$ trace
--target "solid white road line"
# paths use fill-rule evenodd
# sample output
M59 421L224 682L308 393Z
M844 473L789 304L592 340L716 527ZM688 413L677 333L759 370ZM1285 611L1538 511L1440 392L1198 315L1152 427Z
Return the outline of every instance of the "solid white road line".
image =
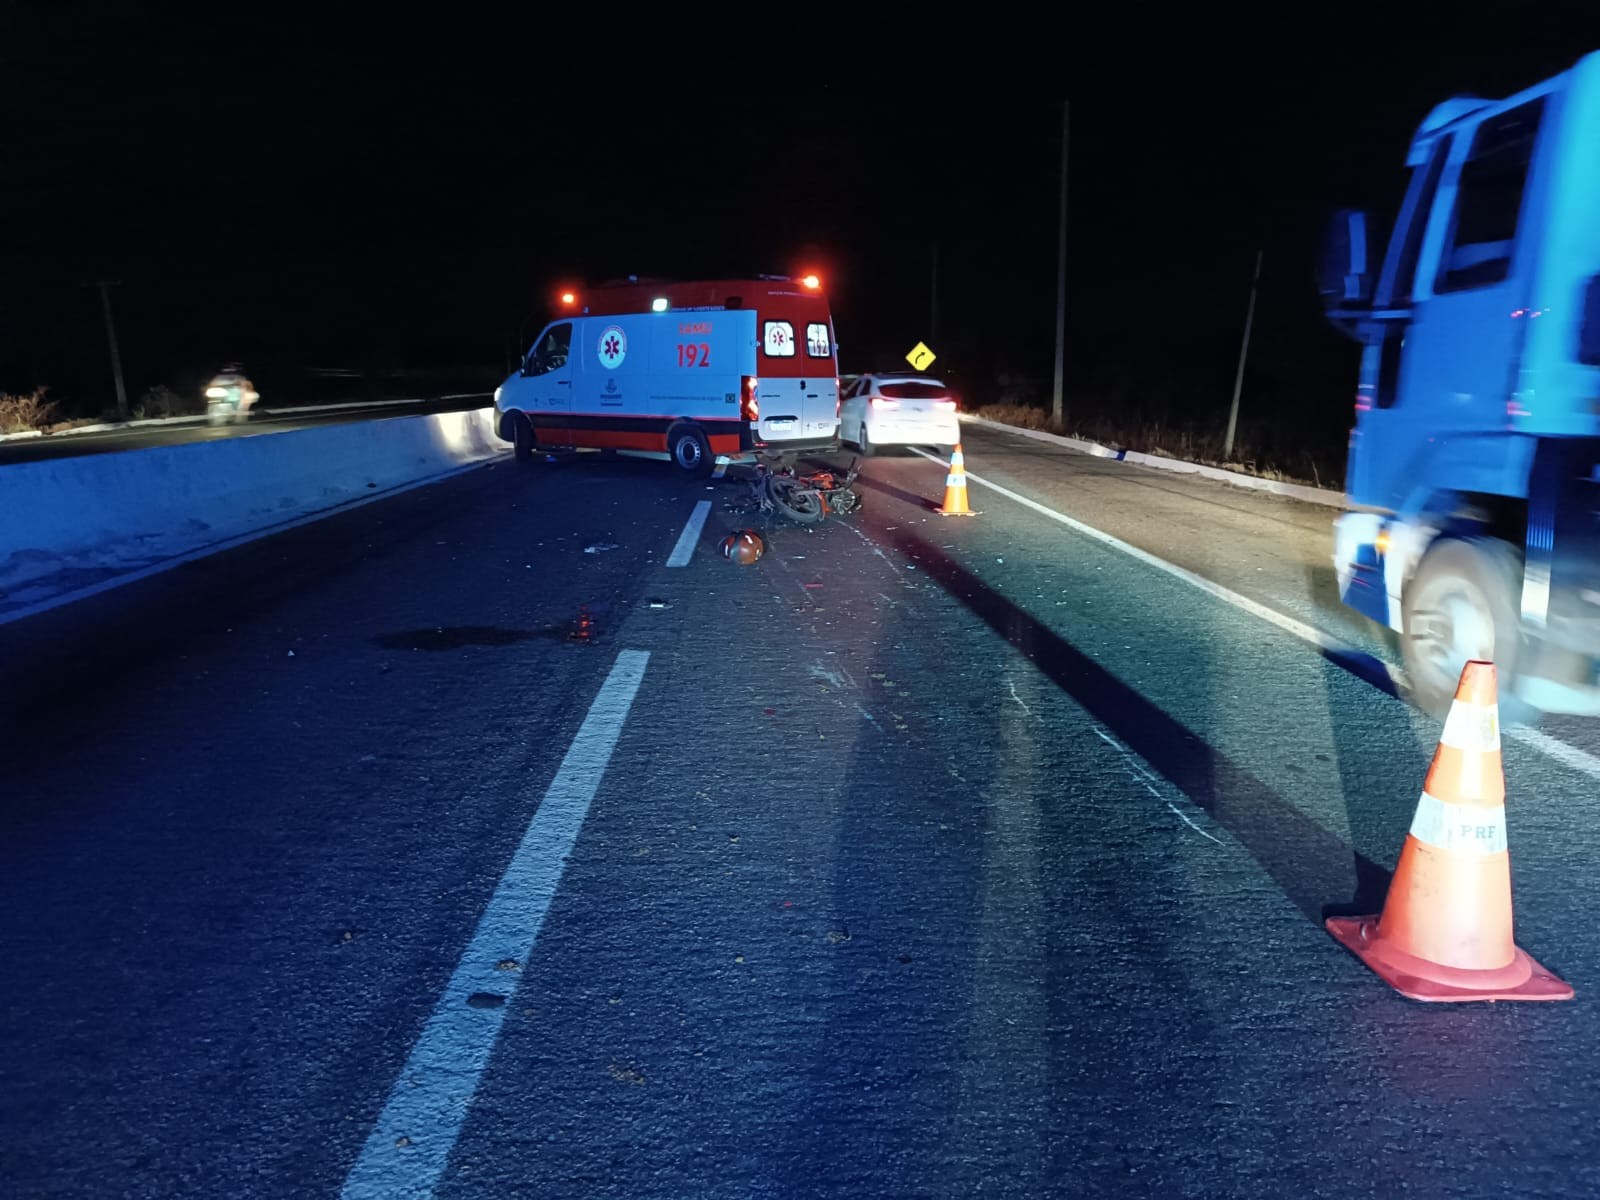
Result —
M965 472L966 478L1101 543L1118 550L1214 596L1332 654L1355 660L1365 660L1380 666L1398 691L1407 687L1404 671L1301 621L1284 614L1068 516L970 471ZM1516 726L1504 730L1506 736L1545 753L1568 767L1600 781L1600 758L1534 729ZM917 447L910 448L936 464L945 461Z
M620 652L493 894L473 936L403 1068L360 1155L344 1181L344 1200L373 1200L431 1196L444 1171L515 992L517 975L501 964L526 965L572 849L642 680L649 653L635 649Z
M711 507L710 500L702 500L697 502L674 548L666 562L666 567L683 567L688 565Z
M1212 581L982 477L966 471L966 479L982 485L1085 536L1118 550L1231 604L1331 653L1370 661L1381 667L1398 687L1401 678L1396 668L1305 623L1268 607ZM914 446L916 452L935 462L943 461Z

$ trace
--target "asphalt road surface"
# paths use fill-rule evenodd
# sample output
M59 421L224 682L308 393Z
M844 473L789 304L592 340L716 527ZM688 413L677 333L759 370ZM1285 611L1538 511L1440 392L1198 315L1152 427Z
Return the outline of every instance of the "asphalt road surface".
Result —
M939 517L945 465L908 450L866 463L860 513L807 528L750 510L743 480L690 480L664 464L594 456L521 466L506 460L0 628L0 709L7 767L0 799L0 1195L23 1197L1305 1197L1592 1197L1600 1193L1600 1046L1589 1036L1600 974L1595 906L1599 767L1591 727L1570 722L1504 742L1517 941L1577 989L1570 1003L1427 1005L1401 998L1324 930L1326 912L1378 912L1440 731L1392 692L1387 639L1332 603L1330 510L970 429L965 449L974 517ZM743 526L763 533L767 553L748 567L721 558L717 541Z

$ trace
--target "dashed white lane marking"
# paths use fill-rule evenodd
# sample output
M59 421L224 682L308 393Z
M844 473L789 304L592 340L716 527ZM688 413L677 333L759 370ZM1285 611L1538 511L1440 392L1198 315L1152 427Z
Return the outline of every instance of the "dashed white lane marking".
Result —
M1334 655L1373 662L1381 667L1397 690L1407 690L1406 674L1398 666L1382 661L1314 627L1264 605L1007 488L968 471L965 477L1019 504L1185 582ZM1504 730L1506 736L1542 752L1571 769L1600 781L1600 758L1533 728L1517 726ZM911 449L933 462L944 461L916 446Z
M497 886L471 940L403 1068L360 1155L344 1181L344 1200L389 1200L434 1195L515 992L516 976L507 966L527 962L571 851L643 678L649 652L626 649L619 654Z
M695 549L711 507L710 500L702 500L697 502L674 548L666 562L666 567L683 567L688 564Z

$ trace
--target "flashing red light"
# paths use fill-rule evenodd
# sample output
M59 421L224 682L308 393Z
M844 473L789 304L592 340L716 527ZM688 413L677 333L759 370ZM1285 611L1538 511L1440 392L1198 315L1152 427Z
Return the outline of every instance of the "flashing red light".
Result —
M820 288L820 278L814 273L809 273L801 277L801 282L804 287L811 289L816 289Z
M561 292L560 301L563 306L570 306L576 303L577 297L574 292L569 290Z
M743 419L753 422L759 420L759 404L757 395L758 377L750 376L743 376L742 380L741 395L741 415Z

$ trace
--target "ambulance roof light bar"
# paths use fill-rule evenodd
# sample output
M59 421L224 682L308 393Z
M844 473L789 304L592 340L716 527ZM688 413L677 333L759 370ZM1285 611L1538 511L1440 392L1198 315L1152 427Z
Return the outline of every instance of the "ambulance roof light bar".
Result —
M804 287L813 291L820 288L820 277L814 272L809 272L799 277L798 282ZM761 281L781 282L796 282L795 276L787 275L759 274L755 277Z

